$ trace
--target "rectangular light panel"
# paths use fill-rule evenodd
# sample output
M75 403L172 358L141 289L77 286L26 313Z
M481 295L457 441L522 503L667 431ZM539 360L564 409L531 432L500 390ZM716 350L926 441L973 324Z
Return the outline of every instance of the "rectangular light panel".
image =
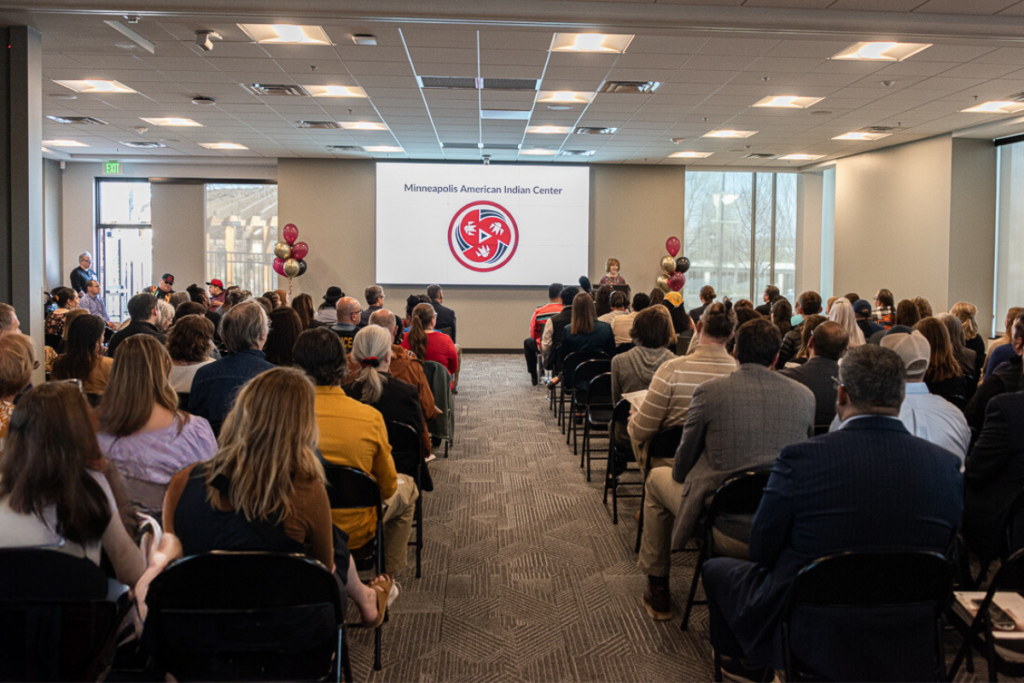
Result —
M282 44L330 45L331 41L322 27L314 25L260 24L238 24L239 28L247 34L256 43Z
M79 93L135 93L135 90L117 81L92 79L85 80L54 80L55 83Z
M560 52L623 53L635 36L628 34L573 33L572 33L555 33L550 50Z
M900 62L930 47L932 44L914 43L884 42L859 42L834 55L831 59L840 60L854 60Z

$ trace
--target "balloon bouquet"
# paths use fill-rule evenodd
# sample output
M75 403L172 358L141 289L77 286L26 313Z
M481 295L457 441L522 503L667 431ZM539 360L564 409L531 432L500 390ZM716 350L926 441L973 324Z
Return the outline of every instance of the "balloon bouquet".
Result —
M276 273L289 279L289 297L291 293L292 278L301 276L307 271L307 265L304 259L309 254L309 246L304 242L296 242L298 235L298 228L293 224L289 223L283 227L283 235L284 241L276 243L274 249L275 258L273 262L273 268Z
M661 259L661 268L663 272L657 279L657 286L665 292L672 291L678 292L682 289L686 281L685 273L690 269L690 260L686 256L677 257L681 246L680 240L674 236L669 238L666 243L666 250L670 253Z

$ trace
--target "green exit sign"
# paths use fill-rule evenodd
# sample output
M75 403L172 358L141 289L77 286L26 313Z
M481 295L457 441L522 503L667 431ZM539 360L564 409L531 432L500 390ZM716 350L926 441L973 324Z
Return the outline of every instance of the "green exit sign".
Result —
M121 165L119 161L106 161L105 164L104 173L107 175L114 175L121 174L122 170Z

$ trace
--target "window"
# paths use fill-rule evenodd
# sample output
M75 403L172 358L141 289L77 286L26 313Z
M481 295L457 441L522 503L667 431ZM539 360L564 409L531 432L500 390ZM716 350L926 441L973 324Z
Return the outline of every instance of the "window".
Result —
M134 295L152 283L152 243L150 182L144 180L97 180L97 242L99 253L95 259L108 314L113 321L127 320L127 301Z
M1017 143L998 147L998 174L995 295L995 306L992 334L1001 333L1006 313L1009 308L1022 305L1024 301L1024 264L1018 256L1024 252L1024 194L1020 191L1024 184L1024 143Z
M274 257L273 248L278 239L277 186L273 184L218 184L208 183L205 192L206 216L206 280L221 279L227 285L236 285L259 297L263 292L277 288L277 276L272 267Z
M696 171L686 173L684 232L684 254L692 262L683 294L687 307L698 307L700 287L707 285L713 286L719 298L750 299L759 306L764 286L774 283L791 302L795 299L795 269L797 198L797 174L704 172Z

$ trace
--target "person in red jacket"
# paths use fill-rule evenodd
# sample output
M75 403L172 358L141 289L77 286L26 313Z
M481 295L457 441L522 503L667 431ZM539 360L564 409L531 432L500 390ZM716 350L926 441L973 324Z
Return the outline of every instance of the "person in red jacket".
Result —
M544 326L548 319L562 311L563 307L560 296L561 290L565 287L560 283L553 283L548 287L549 302L535 309L531 318L528 338L524 340L524 351L527 367L531 376L532 384L536 386L538 382L537 360L541 343Z
M409 332L402 341L402 347L411 350L418 359L425 361L435 361L445 366L453 376L458 369L458 363L457 354L454 343L449 336L435 330L437 315L433 307L428 303L422 303L414 306Z

